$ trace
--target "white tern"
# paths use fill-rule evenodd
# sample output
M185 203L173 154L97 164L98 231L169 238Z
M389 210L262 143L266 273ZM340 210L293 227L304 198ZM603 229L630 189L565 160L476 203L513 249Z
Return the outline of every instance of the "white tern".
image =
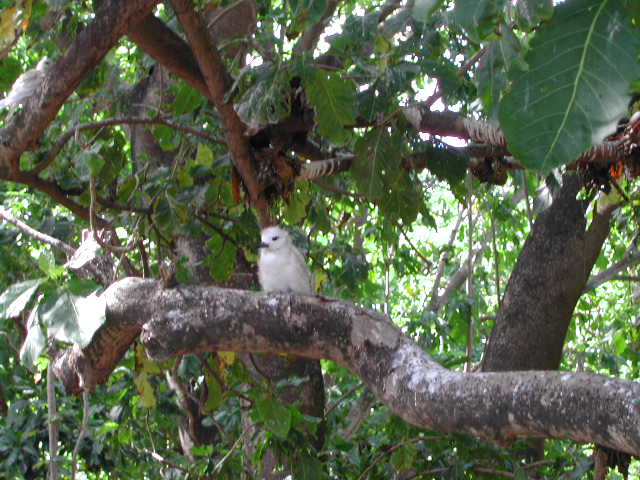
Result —
M258 273L259 281L263 291L290 291L308 294L312 294L311 276L303 255L293 243L289 234L286 230L278 226L272 226L262 230L261 235L260 254L258 262Z
M11 89L4 99L0 100L0 108L4 108L15 107L31 96L42 83L48 70L54 63L46 57L43 57L38 63L36 67L27 71L20 75L14 83Z

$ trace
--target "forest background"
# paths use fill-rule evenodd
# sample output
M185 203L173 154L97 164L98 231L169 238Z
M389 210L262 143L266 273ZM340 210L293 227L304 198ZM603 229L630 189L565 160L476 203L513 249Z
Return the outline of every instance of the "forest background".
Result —
M0 0L0 89L8 92L17 77L47 55L52 61L27 100L2 114L0 138L0 364L0 478L339 478L619 478L626 473L639 479L640 467L629 456L640 456L638 289L638 155L640 72L640 4L632 0L456 0L313 0L212 2L133 0ZM258 293L255 271L260 228L278 222L289 226L314 275L318 296Z

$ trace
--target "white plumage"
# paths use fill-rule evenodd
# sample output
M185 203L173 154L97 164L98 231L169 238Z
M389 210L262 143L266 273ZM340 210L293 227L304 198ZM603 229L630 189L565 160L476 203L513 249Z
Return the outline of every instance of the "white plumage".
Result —
M13 84L11 89L4 99L0 100L0 108L7 108L16 106L23 102L28 98L33 95L36 90L42 83L50 66L54 63L46 57L43 57L38 63L36 67L25 72L19 76Z
M275 225L262 230L261 235L260 254L258 262L258 276L263 291L290 291L308 294L312 293L311 275L302 253L294 245L288 232L282 228Z

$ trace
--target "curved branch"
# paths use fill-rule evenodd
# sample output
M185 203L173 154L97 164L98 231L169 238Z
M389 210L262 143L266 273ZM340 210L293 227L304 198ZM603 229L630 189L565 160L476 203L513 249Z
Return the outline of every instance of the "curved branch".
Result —
M35 149L39 138L55 117L63 104L81 82L125 33L151 12L159 0L103 0L92 23L80 33L67 51L55 64L48 73L43 85L6 127L0 130L0 166L13 171L17 171L21 154L25 151Z
M437 363L385 316L347 302L321 297L281 294L270 294L192 286L179 286L173 289L162 288L157 281L129 277L112 285L104 294L107 307L107 321L84 350L70 349L56 363L56 374L64 377L66 386L83 384L85 389L106 378L137 333L142 331L142 340L153 359L162 359L190 353L220 350L243 352L289 353L301 356L329 359L349 369L361 378L380 400L405 420L417 426L442 432L460 432L505 444L524 434L597 443L636 455L640 452L640 384L593 374L546 371L468 373L449 371Z
M262 193L263 189L257 178L249 145L248 139L245 135L246 128L238 116L232 103L228 102L225 97L228 89L231 85L230 78L215 44L209 39L201 18L194 10L193 2L186 0L174 0L173 4L181 24L188 38L208 89L224 126L225 137L234 165L240 174L249 194L251 204L256 208L261 226L266 226L273 223L269 206L266 198Z
M88 123L84 124L80 124L66 131L58 140L55 146L50 150L42 161L32 169L29 173L37 175L49 166L60 152L66 143L80 131L91 129L96 129L108 126L127 124L153 124L164 125L186 133L192 134L214 143L225 144L224 140L220 139L200 130L190 127L182 125L160 118L114 118L106 120Z
M52 237L33 228L13 216L8 212L2 208L0 208L0 218L16 226L19 230L41 242L46 243L65 252L68 255L73 255L76 249L70 245L54 237Z
M46 194L58 203L64 206L77 216L85 220L89 221L90 218L89 209L75 202L68 197L56 183L45 180L29 172L18 172L11 174L6 174L0 171L0 179L20 183L27 186L32 187ZM96 226L103 228L107 226L108 222L101 218L97 218Z

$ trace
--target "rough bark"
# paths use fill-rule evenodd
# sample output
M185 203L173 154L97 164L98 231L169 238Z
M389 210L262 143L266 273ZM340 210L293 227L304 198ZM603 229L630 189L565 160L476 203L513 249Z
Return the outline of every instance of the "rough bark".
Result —
M258 293L202 287L162 288L158 282L130 277L113 285L104 293L107 306L107 320L86 349L70 349L56 363L56 371L68 387L82 385L88 389L114 369L122 353L131 341L117 331L142 331L142 340L151 356L160 359L191 353L219 350L242 352L285 353L332 360L357 374L379 399L405 420L417 426L443 432L462 432L504 444L521 435L533 435L598 443L637 455L640 451L640 384L593 374L541 371L481 373L465 373L446 370L408 338L385 316L347 302L312 296ZM82 381L70 381L75 376Z
M554 370L559 367L565 338L576 303L583 292L590 273L609 231L610 212L602 215L596 214L587 231L585 213L588 202L575 199L582 185L577 175L565 175L564 184L559 194L550 207L539 215L525 244L510 278L505 295L486 349L482 367L486 371L527 370Z
M46 79L43 86L5 128L0 130L0 167L6 170L4 174L18 171L19 156L25 151L36 147L38 139L54 118L65 101L82 81L124 34L138 22L149 14L159 0L104 0L96 13L96 18L86 29L81 32L65 54L56 62Z
M174 7L191 45L195 57L217 111L224 126L224 132L227 143L234 165L239 173L248 192L251 204L255 207L262 227L268 226L274 223L271 214L262 186L257 179L253 156L252 156L248 138L245 134L246 128L235 111L233 103L226 100L225 96L231 84L231 78L226 70L216 45L206 30L201 17L195 12L193 3L186 0L173 0Z

